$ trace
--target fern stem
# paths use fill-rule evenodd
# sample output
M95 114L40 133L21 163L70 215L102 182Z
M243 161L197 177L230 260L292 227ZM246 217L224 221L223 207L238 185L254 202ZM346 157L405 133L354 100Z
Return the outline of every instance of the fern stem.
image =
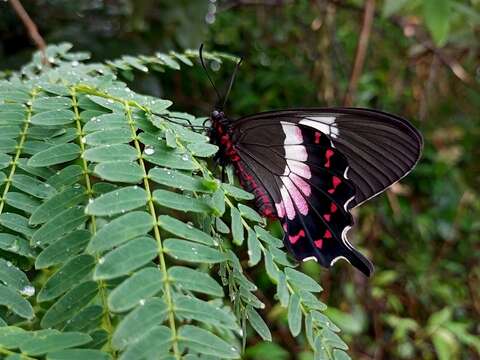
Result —
M31 98L27 106L27 117L25 120L22 130L20 139L16 148L16 152L14 158L12 162L10 171L8 176L5 182L5 187L2 194L0 198L0 214L2 213L5 205L5 199L11 185L13 177L15 174L17 164L22 152L23 146L26 140L27 136L28 128L29 128L32 115L32 104L37 94L37 90L35 88L31 94Z
M81 160L88 200L93 199L93 191L91 181L89 174L88 164L83 155L85 152L85 146L82 140L84 135L80 118L75 87L71 87L72 106L74 110L76 127L77 129L77 137L81 152ZM111 345L111 339L113 331L113 328L110 317L110 313L108 307L106 284L103 280L98 280L99 290L102 306L105 310L103 317L103 327L108 333L108 341L107 345L110 352L115 353ZM95 216L91 215L90 216L91 231L93 235L96 233L96 221ZM96 260L98 262L100 258L99 254L95 254Z
M181 359L181 354L179 349L177 340L178 338L174 313L174 308L170 284L162 242L159 229L155 206L154 207L153 197L148 179L147 170L143 159L139 141L138 142L136 131L133 120L129 102L125 101L123 102L126 112L128 121L132 134L134 144L137 151L139 164L143 173L143 179L145 191L147 192L149 210L154 222L154 234L157 244L160 267L163 277L162 281L164 285L164 295L168 311L168 320L172 335L173 340L172 345L175 359Z

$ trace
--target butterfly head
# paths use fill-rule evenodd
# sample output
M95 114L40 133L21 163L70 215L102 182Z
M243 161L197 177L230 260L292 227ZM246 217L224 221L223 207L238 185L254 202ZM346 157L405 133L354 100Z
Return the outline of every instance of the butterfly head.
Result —
M213 112L212 110L211 116L212 122L221 122L224 118L225 120L225 115L223 111L218 110L214 110Z

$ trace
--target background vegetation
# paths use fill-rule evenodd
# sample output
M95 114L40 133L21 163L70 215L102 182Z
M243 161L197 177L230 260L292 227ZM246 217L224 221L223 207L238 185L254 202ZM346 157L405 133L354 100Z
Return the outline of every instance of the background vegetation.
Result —
M369 255L376 267L375 275L369 280L343 263L329 272L310 263L300 267L324 288L318 298L329 306L324 313L337 325L353 359L477 359L480 352L480 255L480 167L479 162L480 116L479 57L480 4L477 0L296 1L280 0L194 1L79 1L42 0L23 2L48 44L70 41L76 50L90 51L95 62L121 59L97 66L117 76L136 92L172 100L174 111L186 111L199 117L208 115L215 102L214 94L200 66L186 67L181 71L173 71L180 59L174 57L140 58L135 56L195 49L204 41L209 50L244 56L245 60L231 95L227 111L231 118L267 109L301 106L351 105L373 107L400 114L412 120L425 136L424 156L415 171L386 194L364 206L357 212L357 226L350 234L351 241ZM247 246L233 248L247 277L259 290L250 289L266 307L256 306L271 332L273 342L261 341L269 336L263 322L250 313L259 336L249 328L244 358L265 359L311 358L312 352L304 333L296 338L291 335L294 319L274 296L280 291L272 279L279 276L265 271L264 261L248 268ZM0 76L8 78L30 60L34 48L27 32L7 2L0 4ZM38 292L60 263L47 263L44 271L34 270L31 263L32 255L17 251L16 266L25 271ZM38 228L18 228L18 217L0 221L1 233L22 233L27 240ZM214 58L209 64L219 85L224 84L234 65L228 61L221 65ZM17 209L14 200L6 201L10 213L30 216L34 205L17 195ZM43 292L43 302L31 298L38 315L48 308L65 289L53 293ZM57 48L47 55L73 66L84 59L83 55L65 56L65 48ZM237 329L225 309L224 324L208 324L223 329L220 335L226 340ZM92 88L74 88L79 91L105 97L97 88L112 86L92 76L88 83ZM83 343L103 345L101 330L93 330ZM38 53L32 66L23 69L33 78L43 62ZM22 324L4 308L1 314L8 324ZM98 258L91 263L89 255L82 255L88 269L98 268ZM24 165L21 171L41 179L46 177ZM99 111L116 111L100 105L100 110L86 101L78 106L90 106ZM136 99L147 115L151 110L141 97ZM21 283L22 296L28 299L32 292ZM2 257L11 261L11 252L5 245ZM79 83L85 74L77 72L71 83ZM119 93L120 103L125 108L126 93ZM32 330L39 326L34 322L21 325ZM10 86L1 88L4 103ZM202 317L182 314L186 318L205 321ZM162 131L162 138L168 129L162 127L145 131ZM87 309L98 315L99 308L93 305ZM216 190L207 186L206 193L214 194ZM70 88L65 96L75 98ZM74 135L67 143L80 141ZM307 290L318 290L308 282ZM2 290L9 288L4 277ZM314 345L317 357L324 356ZM193 51L186 56L195 61ZM343 347L339 340L332 347ZM279 259L282 270L286 262Z

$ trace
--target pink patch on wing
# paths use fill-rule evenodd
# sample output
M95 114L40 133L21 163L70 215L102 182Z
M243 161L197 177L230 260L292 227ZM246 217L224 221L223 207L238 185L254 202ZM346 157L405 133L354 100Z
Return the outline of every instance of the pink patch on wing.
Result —
M317 132L315 132L315 141L314 139L315 144L319 144L320 142L321 137L321 133Z
M309 179L311 178L311 174L310 167L306 164L299 161L293 160L287 160L287 166L290 170L292 172L304 178Z
M326 214L322 217L327 221L330 221L331 217L331 215L330 214Z
M330 231L328 230L326 230L324 236L324 238L328 239L333 237L332 236L332 235Z
M282 176L281 178L293 201L293 202L298 209L299 212L303 215L307 215L308 213L308 207L307 202L293 182L288 177ZM287 213L288 215L288 210Z
M300 238L305 236L305 233L303 229L299 231L297 235L289 235L289 240L291 244L295 244Z
M301 145L286 145L288 146L284 146L285 152L285 158L288 159L300 161L306 161L308 157L308 155L305 146Z
M317 248L321 249L323 245L323 239L317 239L319 240L315 240L314 243Z
M284 145L290 144L292 145L295 144L302 144L303 142L303 138L301 130L298 126L287 123L282 123L282 128L285 135Z
M293 203L291 198L285 186L281 186L281 194L286 212L287 217L290 221L291 220L295 218L295 211Z
M285 216L286 212L283 202L284 201L280 201L280 203L275 203L275 207L276 207L277 214L279 218L283 218Z
M289 176L289 177L291 180L301 191L307 197L311 195L311 188L309 184L307 182L297 175L293 173L292 172Z

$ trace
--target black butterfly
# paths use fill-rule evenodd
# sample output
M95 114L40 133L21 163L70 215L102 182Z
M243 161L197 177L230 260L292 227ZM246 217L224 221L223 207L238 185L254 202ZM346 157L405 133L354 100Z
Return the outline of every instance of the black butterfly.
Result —
M231 121L220 109L212 112L210 134L211 142L219 146L218 157L223 165L232 164L242 186L254 194L258 210L265 216L279 219L285 232L284 245L296 259L304 261L312 259L329 268L339 259L344 258L366 275L370 275L373 270L371 262L355 249L347 240L347 233L354 223L350 210L382 192L410 172L419 160L423 144L422 136L408 121L397 116L376 110L356 108L315 108L311 109L296 109L264 112Z

